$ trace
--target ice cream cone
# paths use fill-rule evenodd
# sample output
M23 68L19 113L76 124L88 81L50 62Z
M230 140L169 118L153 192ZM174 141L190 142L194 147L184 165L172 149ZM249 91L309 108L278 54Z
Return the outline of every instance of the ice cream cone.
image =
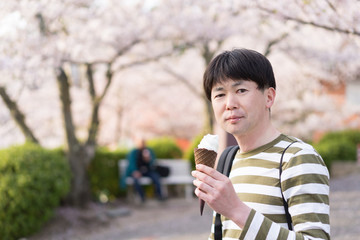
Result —
M218 154L214 151L206 149L200 148L196 148L194 149L195 163L198 164L203 164L205 165L213 168L214 167L217 155ZM200 203L200 214L202 215L205 203L202 199L199 199Z
M198 164L203 164L205 165L213 168L216 160L217 153L214 151L206 149L200 148L195 148L194 151L195 159L195 163Z

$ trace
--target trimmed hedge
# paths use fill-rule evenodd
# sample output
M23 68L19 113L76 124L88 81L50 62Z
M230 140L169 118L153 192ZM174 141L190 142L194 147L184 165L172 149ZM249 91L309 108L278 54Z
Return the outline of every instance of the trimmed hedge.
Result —
M28 143L23 145L13 146L9 148L0 150L0 233L1 239L16 239L28 236L39 230L43 224L53 216L54 210L60 203L61 199L66 196L70 188L71 174L70 169L63 152L59 150L48 150L34 144Z
M340 139L346 140L350 142L355 145L360 143L360 130L354 129L345 129L347 130L329 132L324 135L320 140L318 143L320 144L326 142L334 142L338 141Z
M111 151L105 148L98 148L95 154L95 156L90 165L88 170L90 179L92 195L98 200L103 201L112 200L120 196L124 196L124 191L121 191L119 183L118 160L126 158L127 150L121 150Z
M156 138L151 140L149 140L147 142L148 147L152 148L155 154L156 158L165 158L172 159L181 158L183 154L181 149L180 148L176 143L175 139L168 137L164 137L160 138Z
M322 137L318 143L314 144L314 148L317 150L324 160L328 168L331 169L331 163L334 161L356 161L357 157L357 146L360 142L360 130L355 130L350 129L346 130L333 132L329 132Z
M122 176L119 176L118 167L118 161L121 159L125 159L130 149L125 149L113 151L103 148L98 148L96 152L95 156L90 165L88 171L90 179L92 195L93 195L95 199L103 202L110 201L116 198L125 196L126 190L120 187L120 180ZM164 137L147 141L148 147L152 148L157 158L182 158L182 151L177 145L175 139L168 137Z
M184 158L189 160L191 163L192 169L195 169L195 163L194 150L200 143L203 137L203 135L197 135L193 140L190 147L188 149L184 154Z

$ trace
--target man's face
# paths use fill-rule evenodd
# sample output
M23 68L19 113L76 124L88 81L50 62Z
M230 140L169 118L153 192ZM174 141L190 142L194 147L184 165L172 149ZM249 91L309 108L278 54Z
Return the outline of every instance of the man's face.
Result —
M269 114L269 109L273 102L275 95L275 91L272 87L263 91L258 89L256 82L241 80L236 81L228 79L215 85L212 89L211 96L212 104L216 120L224 130L232 134L236 137L244 136L250 134L260 134L267 126L270 117Z

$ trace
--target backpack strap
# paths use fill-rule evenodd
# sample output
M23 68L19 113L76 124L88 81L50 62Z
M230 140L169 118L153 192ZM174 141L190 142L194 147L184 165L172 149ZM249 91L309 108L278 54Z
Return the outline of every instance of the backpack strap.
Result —
M217 171L224 174L224 175L229 176L233 160L239 148L238 144L234 146L231 146L226 148L222 153L219 159L217 167ZM218 213L216 213L215 220L214 239L217 240L221 240L222 238L222 230L221 215Z
M279 178L281 193L284 207L287 221L288 227L289 230L293 230L292 223L291 215L289 213L287 200L285 200L285 198L283 194L283 190L281 184L282 165L284 155L286 151L293 143L298 142L296 141L292 142L291 142L284 150L281 156L280 162L279 165Z

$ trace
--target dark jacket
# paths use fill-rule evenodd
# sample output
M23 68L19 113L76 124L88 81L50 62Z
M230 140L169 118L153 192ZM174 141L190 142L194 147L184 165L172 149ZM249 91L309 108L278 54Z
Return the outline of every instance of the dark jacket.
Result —
M127 155L127 157L128 165L124 176L121 176L121 186L122 188L126 188L126 177L131 177L133 172L138 170L137 163L137 158L139 155L139 153L140 149L136 149L138 148L131 150ZM155 164L155 155L152 149L148 148L147 148L150 152L151 158L150 163L150 167L153 167Z

